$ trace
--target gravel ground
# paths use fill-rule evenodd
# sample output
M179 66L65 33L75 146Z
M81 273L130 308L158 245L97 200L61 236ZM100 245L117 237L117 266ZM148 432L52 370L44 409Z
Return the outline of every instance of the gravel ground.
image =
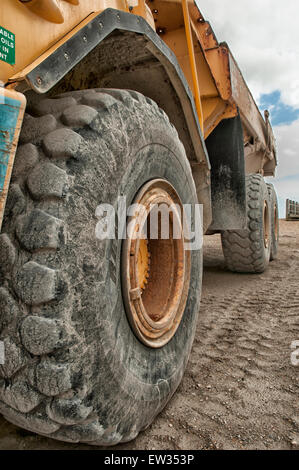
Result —
M279 256L263 275L242 275L229 273L225 268L219 236L205 237L203 295L196 336L191 356L183 381L167 407L149 428L130 443L117 446L116 449L157 449L192 449L299 449L299 426L298 393L299 379L298 368L291 364L291 343L299 338L299 222L281 221L281 239ZM17 428L6 422L0 415L0 450L9 449L95 449L86 445L72 445L47 439Z

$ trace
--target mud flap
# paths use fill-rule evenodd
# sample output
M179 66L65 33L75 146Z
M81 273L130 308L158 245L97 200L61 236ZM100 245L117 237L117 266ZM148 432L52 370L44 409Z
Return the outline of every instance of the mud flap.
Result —
M1 228L2 222L10 179L15 155L26 104L26 100L24 95L15 91L2 88L0 88L0 230Z
M239 115L234 118L223 120L206 140L206 144L211 164L211 171L212 205L213 221L208 231L238 230L246 228L246 200L245 167L243 137L243 131L240 117Z

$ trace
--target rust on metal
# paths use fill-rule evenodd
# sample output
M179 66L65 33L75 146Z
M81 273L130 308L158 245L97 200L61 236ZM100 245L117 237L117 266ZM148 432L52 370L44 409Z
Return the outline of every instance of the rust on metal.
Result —
M158 179L151 181L143 186L134 201L140 208L128 221L128 238L123 242L122 259L122 285L127 315L133 330L140 341L151 348L159 348L167 344L174 335L182 319L187 299L190 279L190 252L184 250L184 218L183 207L179 197L173 186L164 180ZM161 206L168 209L169 237L164 237L162 233L162 214L158 215L155 226L152 216L154 208L160 210ZM152 232L153 225L157 228L156 237Z
M277 163L275 138L269 120L269 113L265 112L265 120L262 116L236 62L231 53L229 53L229 58L232 88L232 99L237 103L241 117L244 130L244 134L246 139L245 148L246 173L260 173L266 176L274 176ZM248 141L248 134L251 138L251 141Z
M150 262L150 253L148 247L148 242L145 238L140 240L139 249L137 262L138 264L138 276L140 288L143 289L145 288L149 276Z

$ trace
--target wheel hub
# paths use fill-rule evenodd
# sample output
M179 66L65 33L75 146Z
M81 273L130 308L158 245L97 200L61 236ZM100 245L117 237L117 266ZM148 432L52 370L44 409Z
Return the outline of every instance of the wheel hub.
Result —
M138 276L138 283L140 288L144 290L148 282L150 265L150 253L148 249L148 241L145 239L140 239L139 249L137 262Z
M133 216L128 219L128 235L123 244L122 257L122 286L127 316L135 334L145 345L154 348L162 347L169 342L178 328L184 312L189 288L190 276L190 252L184 250L184 226L182 222L184 216L183 209L179 196L173 187L166 180L157 179L145 184L135 198L134 203L139 205ZM169 234L166 238L163 231L165 219L161 213L154 218L153 207L168 209ZM153 226L155 234L153 238Z

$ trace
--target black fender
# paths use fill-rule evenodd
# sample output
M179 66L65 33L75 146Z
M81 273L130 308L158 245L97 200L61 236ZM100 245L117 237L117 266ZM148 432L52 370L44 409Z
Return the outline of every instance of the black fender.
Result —
M142 17L113 9L107 9L94 17L64 42L54 47L50 55L47 51L40 59L39 63L26 68L27 73L23 78L23 82L37 93L52 95L69 91L92 88L118 88L135 90L154 100L166 113L177 130L189 160L196 186L199 203L203 204L204 222L204 230L218 231L243 228L246 223L246 202L243 134L240 116L222 121L205 142L201 130L192 93L175 55L158 35Z
M208 230L218 232L219 231L245 229L247 221L246 216L246 199L245 166L243 136L243 129L239 113L236 117L224 120L219 124L206 140L206 144L211 164L212 213L213 215L213 221Z
M199 202L204 205L204 224L206 229L212 220L210 184L205 184L210 171L209 158L200 126L192 93L175 55L158 35L142 17L117 10L108 8L92 19L63 43L53 48L53 52L44 54L39 63L26 68L27 73L23 78L28 86L38 93L48 93L52 95L63 92L90 88L105 87L137 90L152 99L164 110L177 130L191 165L195 163L200 165L200 176L199 180L196 173ZM203 187L201 181L205 182Z

